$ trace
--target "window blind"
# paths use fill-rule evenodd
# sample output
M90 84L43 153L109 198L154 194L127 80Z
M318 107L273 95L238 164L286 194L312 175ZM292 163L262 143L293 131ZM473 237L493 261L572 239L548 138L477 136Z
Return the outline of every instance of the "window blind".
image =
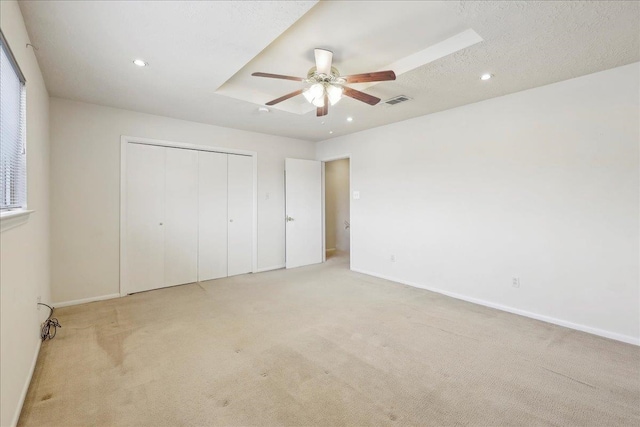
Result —
M25 134L26 102L25 81L6 42L4 36L0 34L0 168L0 211L24 208L26 207L26 157Z

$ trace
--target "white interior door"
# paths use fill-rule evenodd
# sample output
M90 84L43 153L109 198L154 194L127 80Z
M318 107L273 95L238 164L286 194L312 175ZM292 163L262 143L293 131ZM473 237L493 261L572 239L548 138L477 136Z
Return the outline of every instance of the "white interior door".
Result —
M227 154L201 151L198 153L199 195L198 222L199 226L198 235L198 281L210 280L227 276L227 238L228 218L227 195Z
M188 283L196 282L198 278L197 264L198 260L198 151L174 148L166 148L165 173L165 204L164 227L165 231L164 252L165 257L164 266L164 286L170 286Z
M253 158L248 156L236 155L229 154L227 159L228 165L228 266L227 275L229 276L252 272L253 234L253 165Z
M318 161L294 159L286 158L285 162L286 180L285 178L286 206L286 268L291 268L323 262L322 186L322 163Z
M156 146L136 144L127 144L126 181L125 187L126 219L125 242L126 252L123 257L123 291L127 293L139 292L161 287L164 282L164 229L163 225L165 185L165 148Z

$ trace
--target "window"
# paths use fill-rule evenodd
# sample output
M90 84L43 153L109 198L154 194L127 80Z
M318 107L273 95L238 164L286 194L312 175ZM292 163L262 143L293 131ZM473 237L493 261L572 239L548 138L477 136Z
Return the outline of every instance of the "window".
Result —
M25 79L1 31L0 32L0 166L0 213L12 210L26 209L26 149L25 126L26 106Z

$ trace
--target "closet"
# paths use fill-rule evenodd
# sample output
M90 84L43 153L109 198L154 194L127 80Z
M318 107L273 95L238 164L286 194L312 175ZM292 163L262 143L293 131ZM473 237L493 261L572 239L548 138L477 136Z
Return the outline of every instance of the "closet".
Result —
M122 293L131 293L247 273L252 271L253 237L253 158L249 156L135 143L127 143L122 145L126 153L126 163L122 189L123 244L122 249Z

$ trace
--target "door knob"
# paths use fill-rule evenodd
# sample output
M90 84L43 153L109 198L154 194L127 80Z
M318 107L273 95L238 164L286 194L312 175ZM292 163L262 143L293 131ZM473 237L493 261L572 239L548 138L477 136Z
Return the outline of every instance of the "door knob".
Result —
M162 222L158 224L161 226L164 224Z
M230 219L231 224L233 221L233 219Z
M293 218L289 216L287 216L286 221L289 222L294 221L294 218Z

